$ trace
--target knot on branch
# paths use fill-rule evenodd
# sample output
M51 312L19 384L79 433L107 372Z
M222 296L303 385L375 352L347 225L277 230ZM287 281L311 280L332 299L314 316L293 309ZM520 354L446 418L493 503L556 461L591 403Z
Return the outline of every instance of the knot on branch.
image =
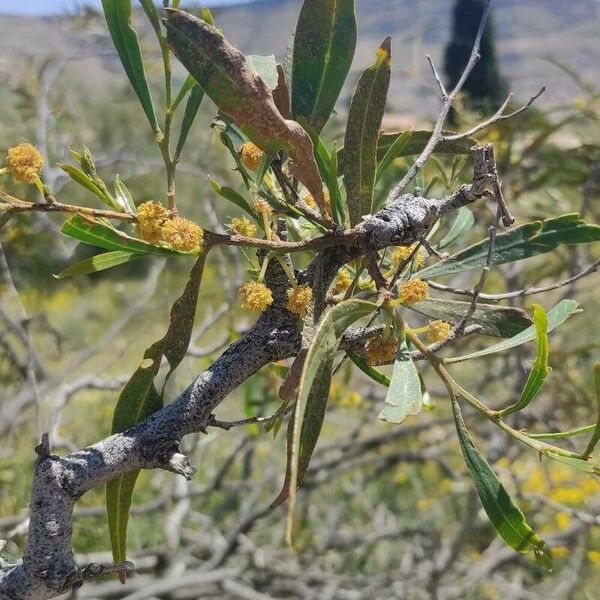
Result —
M365 216L360 227L365 246L370 250L380 250L390 246L409 245L419 240L428 230L435 220L439 213L439 201L425 198L409 193L401 196L397 199L392 201L384 208L374 215Z

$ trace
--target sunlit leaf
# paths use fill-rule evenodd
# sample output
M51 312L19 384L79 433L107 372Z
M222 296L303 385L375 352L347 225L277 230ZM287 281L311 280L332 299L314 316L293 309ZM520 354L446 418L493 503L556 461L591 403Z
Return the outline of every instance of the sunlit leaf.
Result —
M71 265L65 269L59 274L54 276L59 279L77 275L85 275L94 273L109 269L132 261L145 255L142 254L120 251L113 251L99 254Z
M536 332L536 339L537 343L536 356L530 373L521 394L519 401L512 405L501 411L502 415L507 415L521 410L527 407L540 390L551 369L548 365L548 318L542 306L538 304L533 304L534 320L534 325Z
M115 178L115 198L120 206L120 210L135 215L137 214L137 210L131 194L128 188L121 180L118 173Z
M351 66L356 45L357 31L354 0L305 0L301 9L294 38L291 93L293 118L297 119L304 117L316 131L320 132L330 116L343 86Z
M493 354L504 351L536 339L536 327L532 325L515 336L484 349L467 355L446 359L446 363L456 363ZM574 300L566 299L560 302L547 313L547 331L550 332L564 322L572 315L581 311L579 308L579 303Z
M94 194L107 205L116 210L125 211L124 207L118 203L97 184L93 177L87 174L82 170L75 166L64 163L58 163L58 166L64 171L77 183Z
M263 56L257 55L247 55L246 59L252 69L265 83L270 90L274 90L277 86L278 82L278 78L277 63L274 55Z
M411 356L403 333L400 342L394 363L391 380L386 397L383 409L378 416L380 420L395 424L401 423L409 416L418 414L421 410L423 397L419 375Z
M458 437L465 461L474 482L475 487L488 518L502 539L515 550L522 553L527 553L532 549L537 560L548 570L552 570L552 557L549 549L546 544L534 531L519 508L514 504L507 492L490 466L475 446L468 432L463 419L458 402L454 397L452 405Z
M155 134L160 134L160 129L155 112L145 72L141 50L137 34L131 23L131 0L102 0L104 13L110 34L125 71Z

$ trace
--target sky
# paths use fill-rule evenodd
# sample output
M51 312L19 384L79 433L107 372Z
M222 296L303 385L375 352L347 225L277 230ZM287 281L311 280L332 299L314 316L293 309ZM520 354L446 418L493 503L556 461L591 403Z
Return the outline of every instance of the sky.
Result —
M75 7L87 4L101 7L101 0L0 0L0 13L9 14L33 14L37 15L62 13L67 11L71 12ZM238 4L249 0L204 0L196 3L208 6L231 4ZM181 4L186 4L184 0Z

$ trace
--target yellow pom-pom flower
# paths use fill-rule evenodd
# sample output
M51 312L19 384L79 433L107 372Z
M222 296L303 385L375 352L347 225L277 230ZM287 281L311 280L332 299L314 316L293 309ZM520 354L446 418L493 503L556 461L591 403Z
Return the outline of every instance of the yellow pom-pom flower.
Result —
M232 232L245 237L254 237L257 229L255 224L253 224L250 220L243 216L239 218L232 218L230 223L228 227Z
M338 274L336 279L334 283L334 293L340 293L347 290L350 286L352 282L352 277L347 269L342 269Z
M429 321L429 326L427 336L428 341L435 343L436 342L440 342L446 340L450 334L452 328L450 324L440 320Z
M303 284L288 291L287 309L291 312L301 317L305 317L308 311L313 295L313 291L307 284Z
M246 142L241 146L240 153L240 158L243 165L249 169L255 171L259 168L263 157L263 152L253 142Z
M169 215L167 210L162 204L152 201L147 201L137 207L137 214L138 222L136 227L139 237L153 244L157 244L161 241L163 234L162 228Z
M395 359L398 347L398 342L395 337L391 335L385 336L384 332L382 332L377 335L369 339L365 347L367 363L371 366L374 366L391 362Z
M400 289L399 299L402 304L411 304L427 299L429 287L427 282L418 278L413 278L403 284Z
M269 203L265 200L261 198L258 198L254 201L253 206L254 210L259 214L264 214L267 218L273 214L273 209Z
M415 249L415 245L410 246L401 246L396 249L392 255L392 266L397 267L411 256ZM425 256L421 248L418 249L413 258L414 264L416 268L421 268L425 263Z
M242 309L257 312L262 312L269 306L272 304L273 300L272 292L265 284L253 281L250 281L243 284L240 289L241 305Z
M21 182L34 183L39 178L44 162L42 155L36 147L28 143L22 143L14 147L9 148L7 155L7 165L14 179Z
M195 223L182 217L176 217L166 221L162 228L163 240L172 246L176 250L183 252L187 252L199 249L201 243L203 238L203 231L201 227Z

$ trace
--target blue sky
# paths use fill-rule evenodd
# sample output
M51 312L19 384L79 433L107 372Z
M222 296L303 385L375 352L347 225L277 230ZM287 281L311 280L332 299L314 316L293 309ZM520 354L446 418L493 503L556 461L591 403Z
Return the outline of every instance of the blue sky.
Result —
M79 5L88 4L100 6L102 0L5 0L0 0L0 13L23 14L54 14L72 10ZM247 0L206 0L194 3L210 6L216 5L235 4L249 1ZM185 0L183 0L181 5L185 5Z

